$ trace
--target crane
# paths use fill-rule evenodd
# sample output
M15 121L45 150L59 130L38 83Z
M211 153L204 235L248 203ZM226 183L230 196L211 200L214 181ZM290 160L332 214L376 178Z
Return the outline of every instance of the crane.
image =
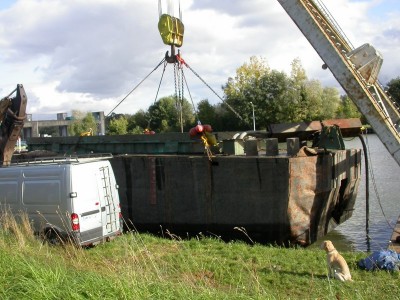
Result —
M379 138L396 161L400 166L400 114L399 109L386 93L377 79L383 60L382 56L372 45L366 44L354 49L349 41L323 4L318 0L277 0L320 56L324 62L323 69L329 68L333 75L355 104L359 110L366 118Z

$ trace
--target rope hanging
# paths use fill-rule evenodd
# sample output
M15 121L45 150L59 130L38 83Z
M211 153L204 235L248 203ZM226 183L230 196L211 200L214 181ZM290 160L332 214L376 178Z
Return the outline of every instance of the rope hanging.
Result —
M157 70L160 65L164 63L165 59L164 57L157 66L144 78L124 97L107 115L107 117L110 116L110 115L122 102L126 100L126 98L142 84L155 70Z

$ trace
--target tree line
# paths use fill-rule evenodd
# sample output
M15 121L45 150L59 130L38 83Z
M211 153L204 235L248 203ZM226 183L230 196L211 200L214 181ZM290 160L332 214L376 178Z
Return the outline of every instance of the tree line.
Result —
M178 100L174 95L161 98L153 104L146 110L140 110L133 114L112 114L106 118L106 134L111 135L138 134L143 133L146 128L157 133L187 131L199 123L212 125L214 131L244 131L253 129L253 109L258 130L266 129L269 124L303 122L339 118L360 118L365 120L351 100L347 95L340 95L338 90L333 87L324 87L317 79L309 80L299 58L292 61L290 74L271 69L263 58L254 56L236 70L236 77L229 78L223 88L223 102L216 104L212 104L206 99L200 101L195 108L187 99ZM83 116L81 112L76 111L72 113L76 121L71 124L69 130L70 135L78 135L89 128L95 128L95 120L88 114ZM400 104L400 76L387 84L386 89L392 96L395 103Z

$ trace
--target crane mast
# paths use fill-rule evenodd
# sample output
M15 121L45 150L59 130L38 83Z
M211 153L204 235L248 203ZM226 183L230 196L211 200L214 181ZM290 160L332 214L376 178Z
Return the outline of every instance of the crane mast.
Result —
M277 0L281 5L316 51L324 62L323 68L329 68L333 75L355 104L359 110L365 117L389 152L400 166L400 135L399 131L400 121L400 110L385 92L377 79L380 68L383 60L379 52L370 45L366 44L354 49L337 24L329 14L321 2L317 0Z

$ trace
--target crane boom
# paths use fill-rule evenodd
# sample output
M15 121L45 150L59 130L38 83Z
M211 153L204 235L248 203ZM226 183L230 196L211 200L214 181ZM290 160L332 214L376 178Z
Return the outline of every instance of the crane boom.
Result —
M398 107L392 102L379 83L377 78L382 61L381 55L371 45L365 44L355 50L338 27L318 0L278 0L278 1L325 63L324 66L329 68L336 79L365 117L389 152L400 166L400 135L399 131L400 115Z

